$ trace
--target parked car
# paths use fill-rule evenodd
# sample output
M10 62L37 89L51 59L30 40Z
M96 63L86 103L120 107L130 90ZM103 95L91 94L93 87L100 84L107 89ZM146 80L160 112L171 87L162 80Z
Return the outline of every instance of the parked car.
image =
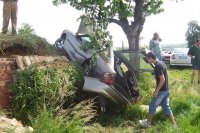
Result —
M174 49L170 57L170 65L185 66L192 66L191 61L191 56L190 58L187 54L189 50L189 48L174 48Z
M162 57L163 57L163 61L170 61L170 57L172 54L174 50L174 48L171 48L167 51L163 52Z
M131 60L137 57L142 64L146 64L149 68L153 69L148 63L143 60L148 50L146 49L137 52L133 51L115 51L109 46L105 44L101 47L103 48L98 51L96 62L96 64L91 67L90 61L92 57L91 50L83 51L80 47L86 43L90 39L85 35L74 34L68 30L64 30L59 39L57 39L55 43L55 47L64 49L69 60L77 62L82 67L85 72L84 80L85 78L83 89L84 95L93 97L97 97L97 104L98 102L101 109L101 111L105 111L106 105L111 102L116 103L120 105L125 105L129 103L135 103L138 99L140 94L137 82L136 74L142 71L148 71L150 70L137 68Z

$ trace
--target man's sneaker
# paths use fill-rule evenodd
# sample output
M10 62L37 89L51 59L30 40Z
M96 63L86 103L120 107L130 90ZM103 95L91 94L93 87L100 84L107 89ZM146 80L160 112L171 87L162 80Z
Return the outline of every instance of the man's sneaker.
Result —
M151 126L147 123L147 119L144 120L139 120L139 124L143 127L147 128Z

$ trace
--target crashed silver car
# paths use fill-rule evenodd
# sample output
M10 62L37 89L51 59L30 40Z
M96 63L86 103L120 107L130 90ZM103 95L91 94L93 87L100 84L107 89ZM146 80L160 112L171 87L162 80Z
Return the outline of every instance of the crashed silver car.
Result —
M142 68L137 68L134 64L132 60L137 57L138 63L142 65L139 66L144 66L144 64L148 66L149 64L144 61L145 55L147 53L146 49L141 50L136 52L137 51L128 51L124 50L118 51L114 51L112 47L108 46L105 44L102 49L98 51L96 60L96 64L91 68L89 67L92 54L90 50L84 51L80 49L81 45L84 45L86 41L89 41L87 35L79 34L74 34L68 30L64 30L61 35L59 39L57 39L55 43L55 47L64 49L69 60L77 62L85 71L83 91L86 96L97 97L98 101L101 111L105 111L107 104L108 106L111 101L120 105L126 105L129 103L134 103L139 99L140 94L137 82L136 75L137 74L142 71L148 71L151 67L140 69Z

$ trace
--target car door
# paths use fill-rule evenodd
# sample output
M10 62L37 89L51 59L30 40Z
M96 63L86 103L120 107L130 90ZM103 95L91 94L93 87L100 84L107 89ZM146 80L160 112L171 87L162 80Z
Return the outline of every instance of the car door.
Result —
M115 88L129 101L133 103L133 102L137 100L139 96L139 90L137 82L137 75L142 72L153 72L153 68L154 66L148 63L146 59L146 53L149 52L147 49L142 49L144 50L136 51L124 50L120 50L114 51L115 59L115 70L117 74L117 77L114 83Z

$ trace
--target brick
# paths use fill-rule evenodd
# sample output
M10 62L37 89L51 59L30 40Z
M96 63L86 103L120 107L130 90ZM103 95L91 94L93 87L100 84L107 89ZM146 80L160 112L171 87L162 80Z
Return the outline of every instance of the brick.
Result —
M11 68L11 70L17 70L18 69L17 65L12 65Z
M68 61L67 57L65 56L61 56L61 57L64 61Z
M17 65L19 69L24 69L25 66L23 61L23 57L21 56L16 56L16 59L15 57Z
M46 62L46 60L45 56L39 56L40 60L40 62Z
M1 66L0 64L0 70L6 70L6 65L2 64Z
M6 84L6 82L4 81L0 81L0 86L5 86Z
M47 62L53 62L55 59L54 60L53 56L47 56L46 58Z
M25 66L26 67L30 65L31 65L31 59L30 61L29 56L24 56L23 59Z
M10 101L11 93L9 91L9 87L10 89L11 82L8 82L0 81L0 109L8 109L10 106Z
M0 64L6 65L15 63L15 61L7 59L9 60L5 61L1 61Z
M54 60L60 60L60 56L53 56Z
M8 81L12 80L12 74L6 73L2 74L1 73L0 81Z
M33 56L36 62L36 63L40 62L40 60L38 56L36 55Z
M6 71L11 71L12 70L11 65L7 65L6 67Z
M31 60L31 64L32 64L36 63L35 58L33 56L29 56L30 60Z

